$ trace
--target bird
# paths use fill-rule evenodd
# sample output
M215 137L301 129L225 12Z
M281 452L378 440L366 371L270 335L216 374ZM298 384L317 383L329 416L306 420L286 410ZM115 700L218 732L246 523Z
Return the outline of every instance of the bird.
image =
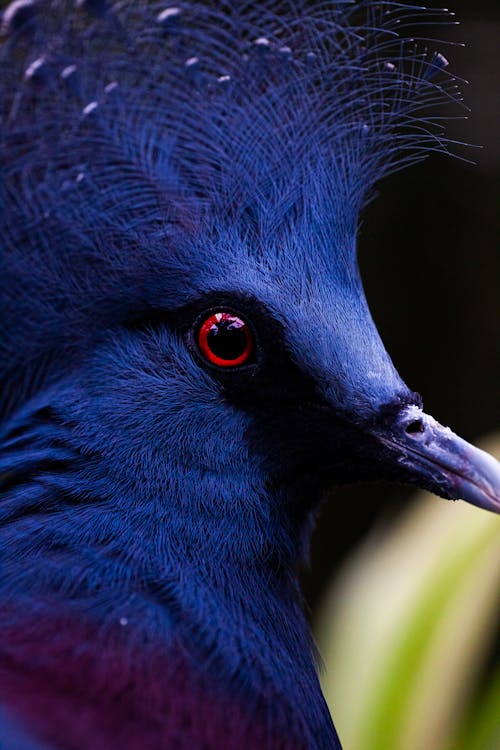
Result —
M375 196L379 180L436 152L447 155L453 147L442 128L442 108L462 106L457 83L443 54L413 34L414 25L449 22L449 13L386 0L307 2L300 0L113 3L107 0L14 0L1 15L0 85L2 312L0 466L0 744L3 750L335 750L342 747L319 686L316 651L305 614L299 582L319 508L330 488L349 482L382 479L411 484L497 512L500 505L500 464L424 413L420 396L405 385L386 352L369 311L355 254L361 212Z

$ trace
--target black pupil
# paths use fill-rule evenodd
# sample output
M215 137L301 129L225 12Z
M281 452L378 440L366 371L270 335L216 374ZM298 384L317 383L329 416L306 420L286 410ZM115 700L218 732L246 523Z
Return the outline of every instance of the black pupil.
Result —
M213 354L222 359L230 361L239 358L244 352L247 345L247 338L243 321L236 319L223 319L212 326L207 336L207 343Z

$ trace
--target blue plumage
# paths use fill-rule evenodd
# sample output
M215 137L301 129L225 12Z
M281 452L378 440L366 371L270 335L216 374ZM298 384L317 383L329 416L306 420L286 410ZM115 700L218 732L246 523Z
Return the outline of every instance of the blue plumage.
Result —
M319 500L331 483L383 477L410 482L493 509L498 506L498 469L493 462L422 413L419 398L403 384L384 349L365 302L355 254L358 219L381 177L448 146L434 108L460 99L444 58L403 35L414 14L429 22L447 15L390 2L285 3L148 4L17 0L3 12L0 93L2 168L2 388L0 542L0 704L12 721L52 748L206 748L319 749L340 747L319 687L297 581ZM247 331L249 357L236 366L238 338L217 323L209 331L227 360L215 365L200 344L201 328L219 312Z
M106 4L83 4L79 13L58 2L49 14L33 2L34 29L18 29L4 45L2 93L6 189L5 242L23 252L5 266L6 290L16 296L7 309L7 355L2 358L2 370L42 357L39 368L48 368L49 346L65 353L81 349L80 335L89 336L89 319L100 327L107 317L116 320L149 306L180 304L184 299L176 274L194 277L187 264L211 264L217 257L221 267L239 251L270 262L277 253L310 255L313 275L320 273L317 256L337 274L354 261L354 239L360 211L380 178L434 149L447 148L442 133L432 125L433 108L456 89L452 77L433 78L442 66L440 56L426 55L395 34L409 10L404 5L366 3L339 3L307 13L299 3L281 7L260 3L254 9L244 4L166 8L157 2L112 13ZM180 257L168 261L168 283L172 278L173 300L152 282L167 270L166 249ZM60 325L70 314L74 315L74 325ZM198 270L205 285L205 267ZM16 288L22 278L22 298ZM31 260L30 274L23 270Z

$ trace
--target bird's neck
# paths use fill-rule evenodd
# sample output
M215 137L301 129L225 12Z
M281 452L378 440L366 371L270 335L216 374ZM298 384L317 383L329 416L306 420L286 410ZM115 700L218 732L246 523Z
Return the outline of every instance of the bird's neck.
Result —
M3 612L0 630L0 683L8 692L5 696L14 711L34 725L42 738L58 742L69 732L78 737L75 747L101 747L119 746L123 750L164 747L183 724L187 748L204 747L215 749L317 750L336 747L334 730L318 684L307 624L297 600L296 583L276 580L269 574L233 568L222 575L202 566L188 570L175 559L164 565L164 577L146 582L132 579L119 596L100 581L96 573L95 589L102 587L94 602L75 586L74 596L64 601L52 591L47 598L26 590L18 602L0 603ZM44 577L43 557L38 563L38 576ZM116 727L120 727L118 745L108 744L116 740ZM144 726L152 737L143 739ZM57 715L57 729L54 729L54 711Z
M320 750L337 747L331 720L318 688L313 666L298 638L297 623L287 619L290 614L277 602L272 616L282 627L262 631L262 623L249 617L244 624L231 618L231 612L206 609L219 623L226 616L225 628L214 632L214 624L190 622L199 642L187 642L185 635L166 633L164 639L150 640L150 628L143 622L101 626L89 617L80 619L39 607L37 612L4 611L4 616L13 613L9 628L3 620L0 654L0 700L42 738L60 747L66 736L73 736L75 748L97 747L131 750L139 746L148 750L171 746L172 737L182 733L182 749L205 747L211 750L278 750ZM179 620L191 614L178 612ZM277 638L279 628L287 634Z
M174 503L212 506L213 480L202 472L190 485L196 488L195 497L175 497L172 487L150 497L132 495L130 485L111 485L98 466L84 466L71 472L59 471L18 485L11 488L0 533L0 548L9 551L0 601L4 613L0 626L1 684L9 686L9 696L19 696L19 712L35 714L41 724L53 705L61 706L60 731L64 733L67 720L80 705L82 748L86 729L101 720L102 701L109 701L110 726L101 728L104 748L108 729L130 716L138 716L137 723L159 728L150 745L155 748L173 730L168 721L179 722L179 712L198 713L214 737L228 729L228 716L253 717L250 724L242 717L230 733L238 744L227 745L216 739L208 747L335 748L334 731L318 685L307 625L302 611L296 575L291 560L298 551L279 544L283 528L279 518L259 518L259 491L246 498L250 511L245 523L269 524L268 533L249 550L224 544L232 532L231 519L213 518L207 509L202 539L171 509ZM291 737L289 744L270 741L272 737ZM285 499L279 495L268 507L278 507ZM120 513L113 502L118 492L122 500ZM256 487L244 476L241 486ZM135 747L124 737L120 747ZM173 702L178 713L171 717Z

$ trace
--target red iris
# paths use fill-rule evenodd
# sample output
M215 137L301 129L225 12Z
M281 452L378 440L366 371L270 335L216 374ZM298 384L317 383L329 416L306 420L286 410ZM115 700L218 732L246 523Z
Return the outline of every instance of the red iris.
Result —
M210 315L202 324L198 333L198 345L205 358L211 363L220 367L235 367L247 363L253 351L253 341L250 329L246 322L234 314L227 312L217 312Z

